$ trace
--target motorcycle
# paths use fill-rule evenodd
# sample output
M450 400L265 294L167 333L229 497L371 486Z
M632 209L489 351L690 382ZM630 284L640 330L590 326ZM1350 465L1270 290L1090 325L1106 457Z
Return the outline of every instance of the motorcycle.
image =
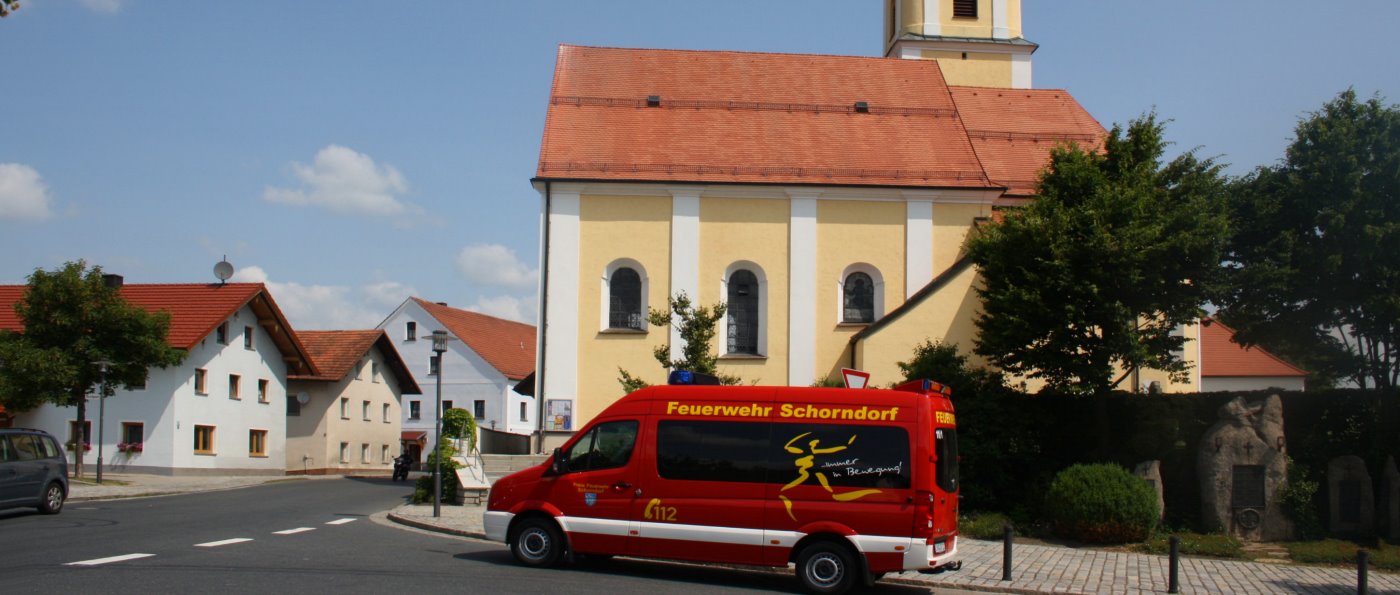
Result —
M392 481L407 480L409 471L411 464L411 459L405 454L394 459L394 464L392 477Z

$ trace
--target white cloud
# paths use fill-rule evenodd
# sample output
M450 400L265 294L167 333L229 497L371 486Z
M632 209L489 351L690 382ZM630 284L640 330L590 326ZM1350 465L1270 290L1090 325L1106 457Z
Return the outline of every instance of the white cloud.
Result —
M81 4L90 10L96 12L112 14L118 12L122 7L122 0L81 0Z
M518 259L514 251L504 246L493 244L475 244L464 247L457 259L457 267L467 279L480 285L521 289L531 289L536 286L538 279L538 270L527 265Z
M394 283L380 283L364 287L357 293L351 287L328 285L305 285L293 282L271 282L266 271L256 265L238 269L232 279L233 282L265 283L275 302L295 330L324 330L373 329L392 311L392 307L387 307L375 302L375 297L383 297L383 287ZM369 299L365 300L353 299L358 295Z
M536 324L538 296L522 298L506 295L479 298L476 303L469 306L464 309L499 318L532 324Z
M361 292L369 304L383 306L391 310L418 292L413 287L397 282L387 281L368 285L361 288Z
M52 199L38 172L29 166L16 163L0 163L0 219L11 219L23 221L43 221L53 216Z
M392 165L377 165L369 156L339 145L330 145L318 151L311 166L298 163L292 163L293 174L305 185L302 189L266 187L263 198L268 202L298 206L320 206L337 213L379 216L407 214L418 209L400 199L408 188L405 179Z

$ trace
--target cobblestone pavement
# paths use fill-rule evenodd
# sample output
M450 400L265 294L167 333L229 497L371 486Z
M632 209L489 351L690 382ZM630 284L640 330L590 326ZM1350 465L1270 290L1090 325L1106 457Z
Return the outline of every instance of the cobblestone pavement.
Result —
M888 575L884 580L906 584L1005 593L1166 593L1168 584L1168 558L1164 556L1029 544L1014 544L1012 581L1002 581L1002 542L960 539L959 547L962 570L937 574L902 573ZM1337 568L1182 557L1179 572L1181 594L1256 594L1260 593L1357 594L1357 569ZM74 482L70 491L70 501L96 500L239 488L275 481L320 481L336 477L235 476L231 477L173 477L131 474L110 474L111 484L101 486ZM401 524L468 537L484 538L482 523L483 505L441 505L441 517L433 518L431 505L403 504L389 511L388 518ZM1369 572L1370 593L1400 595L1400 574Z

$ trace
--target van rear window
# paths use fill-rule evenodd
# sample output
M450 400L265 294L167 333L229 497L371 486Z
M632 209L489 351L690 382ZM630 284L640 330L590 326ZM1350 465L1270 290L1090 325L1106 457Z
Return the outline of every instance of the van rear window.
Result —
M907 432L901 427L883 426L680 420L662 420L658 425L657 456L658 474L664 479L786 484L800 479L841 487L908 488L910 484L909 441Z

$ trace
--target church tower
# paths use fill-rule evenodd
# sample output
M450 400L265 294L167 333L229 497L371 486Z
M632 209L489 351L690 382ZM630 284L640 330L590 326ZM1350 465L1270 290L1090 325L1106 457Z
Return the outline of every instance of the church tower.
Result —
M949 85L1027 89L1032 88L1031 54L1039 47L1021 36L1021 0L885 0L885 57L937 60Z

